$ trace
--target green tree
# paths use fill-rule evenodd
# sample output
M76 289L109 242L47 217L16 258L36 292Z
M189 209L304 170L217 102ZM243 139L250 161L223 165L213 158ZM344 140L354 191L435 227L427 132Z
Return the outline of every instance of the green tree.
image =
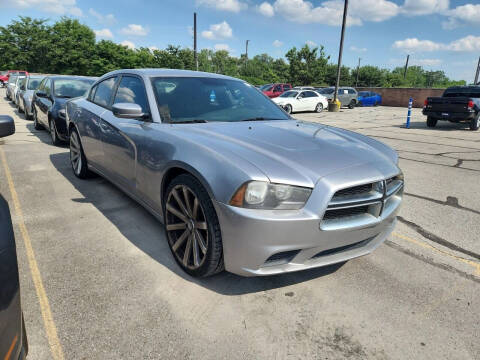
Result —
M46 54L50 65L50 72L61 74L85 74L89 73L91 57L94 53L95 43L95 33L88 26L80 24L78 20L64 17L54 24L51 29L50 42L50 51Z

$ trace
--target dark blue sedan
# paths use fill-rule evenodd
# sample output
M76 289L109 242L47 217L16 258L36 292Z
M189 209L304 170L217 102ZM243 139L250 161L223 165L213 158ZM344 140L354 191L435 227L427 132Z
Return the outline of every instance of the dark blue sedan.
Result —
M358 106L376 106L381 104L382 102L382 98L380 94L374 92L368 91L360 91L358 94Z

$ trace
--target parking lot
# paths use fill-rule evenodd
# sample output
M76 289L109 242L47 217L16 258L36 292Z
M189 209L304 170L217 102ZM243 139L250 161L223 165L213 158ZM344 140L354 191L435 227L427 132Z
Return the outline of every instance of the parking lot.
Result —
M480 131L471 132L466 125L442 123L429 130L419 109L413 109L411 129L404 129L406 109L389 107L344 108L338 113L311 113L293 114L296 118L350 129L383 141L398 150L406 184L404 200L396 229L386 242L370 255L335 266L270 277L244 278L227 273L200 280L191 278L178 267L170 252L161 225L146 211L101 177L83 181L76 178L70 168L68 147L53 147L48 132L38 131L6 101L3 88L0 92L0 113L14 116L17 133L0 141L0 191L10 203L15 228L21 278L22 302L30 348L29 359L170 359L344 359L397 359L420 358L451 359L478 359L480 355L480 195Z

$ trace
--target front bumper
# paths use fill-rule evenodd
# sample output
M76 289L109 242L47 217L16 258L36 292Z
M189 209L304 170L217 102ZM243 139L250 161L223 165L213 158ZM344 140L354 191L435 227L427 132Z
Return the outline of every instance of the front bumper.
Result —
M398 174L399 169L395 167L385 176L378 172L368 178L355 179L353 174L359 174L354 167L319 180L304 209L291 211L281 210L259 210L234 207L218 202L214 202L222 232L225 267L227 271L244 276L269 275L318 267L337 263L368 254L377 248L393 230L399 209L400 201L392 208L374 221L367 224L325 230L320 228L324 213L334 193L339 189L357 185L371 181L379 181ZM275 260L275 256L283 253L287 255L283 260ZM363 166L361 171L368 172L368 166Z

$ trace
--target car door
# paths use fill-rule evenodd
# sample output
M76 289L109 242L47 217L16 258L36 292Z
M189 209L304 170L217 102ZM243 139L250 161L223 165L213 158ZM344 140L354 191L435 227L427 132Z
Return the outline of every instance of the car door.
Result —
M319 96L314 92L309 90L309 91L304 92L306 93L306 98L305 107L306 105L305 111L314 111L318 103L321 102Z
M85 154L90 164L102 172L105 172L105 161L103 147L102 115L109 109L111 104L113 93L118 77L113 76L103 80L92 87L83 106L76 109L79 113L74 115L78 120L79 129Z
M304 91L300 91L297 97L294 105L293 108L294 111L305 111L306 107L307 108L306 104L308 101L308 99L306 97L306 92Z
M136 184L137 146L144 139L145 125L150 124L150 121L143 118L131 119L117 118L109 108L102 116L103 148L105 158L107 162L106 166L109 174L116 183L127 188L130 192L134 193L137 191ZM148 114L150 112L143 79L137 76L128 74L121 76L113 100L112 105L119 103L132 103L140 105L144 114Z
M47 95L43 97L37 97L37 121L41 123L44 126L48 128L48 113L53 104L52 89L52 80L48 77L45 82L43 88L43 92Z
M348 100L347 96L348 92L347 90L343 88L339 88L338 91L337 97L339 101L340 101L342 106L344 106L348 105L347 99Z

